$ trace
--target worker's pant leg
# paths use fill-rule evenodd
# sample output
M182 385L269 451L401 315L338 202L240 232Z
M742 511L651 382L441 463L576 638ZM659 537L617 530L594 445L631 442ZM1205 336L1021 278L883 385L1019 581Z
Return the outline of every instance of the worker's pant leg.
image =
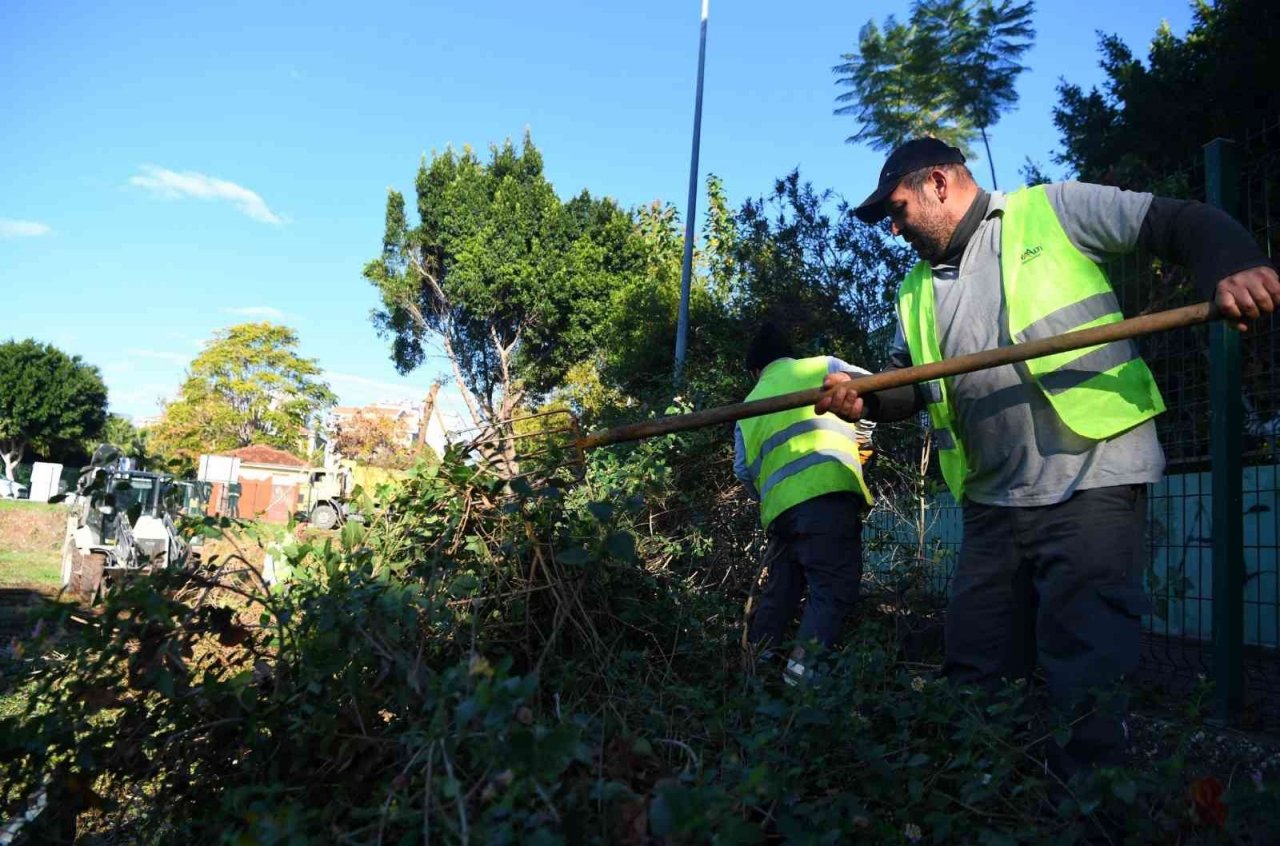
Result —
M846 618L858 598L863 564L861 541L862 530L861 509L858 503L848 501L835 504L827 503L810 516L822 521L814 525L801 527L803 531L795 541L795 556L804 573L808 588L804 611L797 634L797 641L813 640L828 648L836 641Z
M1120 764L1126 744L1124 718L1128 707L1120 683L1137 668L1140 652L1140 616L1152 609L1141 582L1145 553L1146 487L1124 486L1080 491L1066 502L1043 508L1022 510L1020 532L1035 570L1035 584L1041 600L1035 628L1040 663L1045 673L1050 701L1059 719L1070 720L1089 714L1076 724L1065 748L1050 748L1050 763L1060 776L1067 777L1095 765Z
M804 612L797 635L798 640L815 640L829 647L838 635L842 624L858 595L862 565L861 545L862 517L865 505L859 496L849 493L835 493L814 498L796 505L781 514L771 523L765 557L768 574L760 605L751 626L751 640L758 645L766 640L776 643L784 639L785 631L807 589Z
M970 502L964 506L964 526L961 550L951 582L945 622L945 654L942 673L956 683L977 685L993 692L1004 682L1028 677L1034 664L1035 646L1034 622L1036 601L1029 564L1025 560L1017 537L1016 516L1021 509L983 505Z
M804 571L797 565L793 551L793 538L777 531L771 526L761 565L767 570L765 584L750 626L750 639L753 644L768 646L775 645L783 640L787 626L797 610L805 589Z

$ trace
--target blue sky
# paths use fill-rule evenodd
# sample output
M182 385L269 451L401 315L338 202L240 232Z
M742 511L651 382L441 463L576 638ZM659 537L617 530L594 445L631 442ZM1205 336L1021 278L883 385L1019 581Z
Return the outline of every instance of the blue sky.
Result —
M317 358L344 404L420 396L435 375L434 365L400 378L367 317L378 302L359 270L379 249L386 188L409 190L420 156L450 144L483 147L530 128L562 197L586 187L631 206L657 199L685 204L700 0L589 3L271 2L165 3L11 0L0 5L0 340L36 336L101 367L115 412L152 416L180 384L186 364L214 330L247 319L274 319L296 328L305 354ZM837 91L831 69L868 19L906 13L908 3L711 1L701 168L721 175L734 201L762 192L794 166L816 184L858 199L870 189L882 156L843 142L855 125L831 114ZM1037 40L1019 87L1022 104L991 132L1001 186L1015 185L1024 155L1047 163L1057 140L1050 118L1059 76L1085 85L1099 81L1095 30L1119 33L1141 56L1162 19L1182 35L1191 19L1190 3L1039 0ZM976 162L975 173L988 182L986 162Z

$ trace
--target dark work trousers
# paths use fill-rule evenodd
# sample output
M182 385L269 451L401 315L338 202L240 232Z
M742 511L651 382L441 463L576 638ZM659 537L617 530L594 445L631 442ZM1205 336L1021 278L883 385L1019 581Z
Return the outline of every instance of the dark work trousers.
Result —
M837 638L844 620L858 596L862 569L862 517L866 508L864 499L857 494L841 492L820 496L789 508L773 520L769 527L763 562L768 569L767 580L750 628L750 638L754 644L776 644L785 639L786 630L808 588L805 606L796 639L802 641L815 640L828 648Z
M996 689L1003 679L1029 678L1037 660L1046 675L1049 702L1057 717L1074 719L1096 706L1098 712L1076 724L1064 748L1052 742L1047 754L1052 768L1063 779L1094 766L1120 764L1126 743L1124 720L1127 704L1118 684L1137 667L1140 645L1140 616L1152 609L1141 583L1145 550L1146 487L1134 485L1080 491L1061 504L1024 508L964 504L964 537L952 585L945 626L946 650L943 673L954 681ZM1096 701L1088 696L1093 689L1109 692Z

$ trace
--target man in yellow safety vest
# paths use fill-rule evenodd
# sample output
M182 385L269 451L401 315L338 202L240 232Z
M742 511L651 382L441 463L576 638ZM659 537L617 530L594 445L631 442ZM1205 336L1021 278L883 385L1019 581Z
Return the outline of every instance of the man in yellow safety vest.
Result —
M735 473L760 504L760 517L768 539L763 562L769 573L748 634L753 645L765 649L780 642L803 597L806 604L795 639L829 648L838 635L844 619L858 595L862 566L861 542L862 516L873 501L862 475L862 464L869 453L872 423L847 424L833 416L816 414L810 406L743 420L735 428ZM764 323L747 351L746 366L757 381L748 401L820 386L831 373L864 374L868 372L830 356L796 358L788 338L776 324ZM806 676L813 662L798 645L787 662L784 678L791 684Z
M847 421L903 419L926 408L932 421L942 474L964 513L964 538L950 590L945 632L944 676L992 689L1004 679L1028 678L1036 662L1044 669L1050 702L1074 723L1069 741L1046 749L1047 763L1062 777L1121 761L1127 735L1123 697L1091 698L1091 691L1114 687L1139 663L1140 617L1152 609L1140 582L1145 560L1146 486L1161 479L1165 462L1152 419L1165 408L1151 373L1132 342L1125 341L861 397L843 374L833 374L815 412L833 411ZM1108 257L1140 249L1188 268L1204 292L1239 328L1280 304L1280 279L1247 231L1224 213L1207 205L1072 181L992 194L978 187L960 151L934 138L910 140L888 156L876 189L855 211L868 224L889 218L891 232L904 238L922 259L899 286L897 337L890 350L891 368L917 365L1123 319L1102 264Z

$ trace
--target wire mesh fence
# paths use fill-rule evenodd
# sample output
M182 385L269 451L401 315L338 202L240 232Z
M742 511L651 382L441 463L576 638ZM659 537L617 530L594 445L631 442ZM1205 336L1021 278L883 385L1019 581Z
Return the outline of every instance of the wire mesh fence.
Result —
M1241 373L1244 426L1244 481L1243 518L1245 683L1250 700L1248 706L1270 724L1280 724L1280 592L1280 483L1277 477L1277 443L1280 439L1280 376L1276 375L1280 356L1280 332L1274 315L1242 339ZM1240 218L1274 262L1280 240L1280 118L1244 138L1241 144L1241 199Z
M1274 317L1261 321L1240 340L1240 389L1236 394L1243 411L1239 434L1240 490L1233 493L1220 471L1215 488L1212 420L1230 398L1213 395L1209 326L1182 329L1143 338L1139 346L1161 389L1168 410L1155 421L1166 458L1166 476L1148 490L1147 587L1157 610L1144 619L1142 680L1172 691L1185 690L1202 676L1221 680L1233 661L1243 664L1243 706L1231 718L1247 725L1280 726L1280 483L1276 460L1280 443L1280 377L1277 365L1280 337ZM1280 124L1280 119L1230 146L1232 169L1207 173L1203 156L1148 188L1161 195L1206 200L1212 179L1227 179L1226 193L1239 192L1233 211L1273 258L1280 243ZM868 566L890 568L914 554L935 562L934 584L941 593L947 589L962 535L961 508L936 488L926 496L897 489L894 503L879 506L867 523ZM1107 269L1127 316L1188 305L1204 297L1186 271L1138 253L1117 258ZM1220 596L1217 612L1242 616L1243 643L1215 653L1215 542L1228 527L1214 527L1214 492L1239 498L1243 544L1233 555L1243 559L1243 596L1241 608L1225 607ZM913 447L895 452L898 461L919 460L924 426L914 426L904 438Z

